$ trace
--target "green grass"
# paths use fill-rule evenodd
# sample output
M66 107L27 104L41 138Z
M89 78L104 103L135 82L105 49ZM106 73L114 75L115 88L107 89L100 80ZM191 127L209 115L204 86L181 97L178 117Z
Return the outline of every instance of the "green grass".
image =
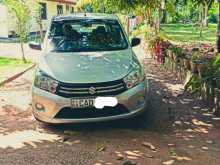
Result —
M11 66L15 67L14 66L29 65L32 63L29 61L26 63L25 64L22 60L18 59L10 58L0 57L0 67Z
M177 42L204 42L215 43L216 39L216 33L217 25L215 24L209 24L209 27L203 29L202 37L200 37L200 29L199 27L194 25L195 24L162 24L161 27L162 27L161 32L166 35L166 37L172 41Z
M15 74L20 71L23 70L32 64L29 60L27 63L25 63L21 60L20 59L8 58L0 57L0 81L4 79L6 76L7 78L7 74Z

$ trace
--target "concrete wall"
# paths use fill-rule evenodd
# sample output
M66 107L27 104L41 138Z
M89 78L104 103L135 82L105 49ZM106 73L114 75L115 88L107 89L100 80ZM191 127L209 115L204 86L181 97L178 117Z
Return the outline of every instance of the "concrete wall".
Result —
M8 37L10 31L16 31L16 20L13 15L11 15L3 5L0 5L0 37ZM46 30L53 16L57 15L57 5L63 5L63 10L64 14L66 14L70 13L71 9L72 6L73 8L73 5L69 5L70 7L69 13L68 11L67 13L66 6L68 4L62 4L64 3L50 1L44 0L38 0L38 2L42 2L47 4L47 20L43 20L43 29ZM30 32L34 32L39 31L39 27L35 20L33 16L34 15L34 11L32 11L31 16L32 14L32 18L30 22L31 26L30 27ZM33 8L31 5L30 8ZM34 1L36 0L32 0Z
M0 4L0 28L1 26L0 31L0 37L8 37L8 23L7 19L8 21L7 16L7 11L6 7Z

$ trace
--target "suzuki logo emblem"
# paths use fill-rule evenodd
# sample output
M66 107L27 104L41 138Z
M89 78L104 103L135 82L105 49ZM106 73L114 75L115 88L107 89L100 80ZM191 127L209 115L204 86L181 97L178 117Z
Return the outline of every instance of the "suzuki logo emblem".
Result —
M96 88L92 87L89 88L89 93L92 95L96 94Z

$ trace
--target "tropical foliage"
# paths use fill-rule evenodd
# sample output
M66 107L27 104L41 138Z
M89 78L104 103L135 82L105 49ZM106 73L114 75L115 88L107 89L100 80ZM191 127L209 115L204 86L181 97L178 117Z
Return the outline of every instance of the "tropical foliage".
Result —
M204 27L208 27L208 20L215 22L217 21L217 3L213 0L78 0L78 9L85 11L90 6L91 11L99 12L114 13L128 14L133 15L138 15L144 17L142 18L151 25L159 29L160 27L160 23L169 23L181 22L185 23L190 22L198 23L199 26Z

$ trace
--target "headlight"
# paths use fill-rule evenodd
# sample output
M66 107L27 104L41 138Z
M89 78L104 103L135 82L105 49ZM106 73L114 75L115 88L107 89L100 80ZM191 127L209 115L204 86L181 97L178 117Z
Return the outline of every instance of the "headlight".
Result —
M124 81L128 89L130 89L137 85L145 80L145 76L144 71L141 67L137 67L134 71L131 72L128 76L124 78Z
M48 91L52 93L56 93L57 85L58 87L58 82L55 80L51 78L42 72L43 71L37 70L36 73L34 83L35 87L37 87L44 90Z

